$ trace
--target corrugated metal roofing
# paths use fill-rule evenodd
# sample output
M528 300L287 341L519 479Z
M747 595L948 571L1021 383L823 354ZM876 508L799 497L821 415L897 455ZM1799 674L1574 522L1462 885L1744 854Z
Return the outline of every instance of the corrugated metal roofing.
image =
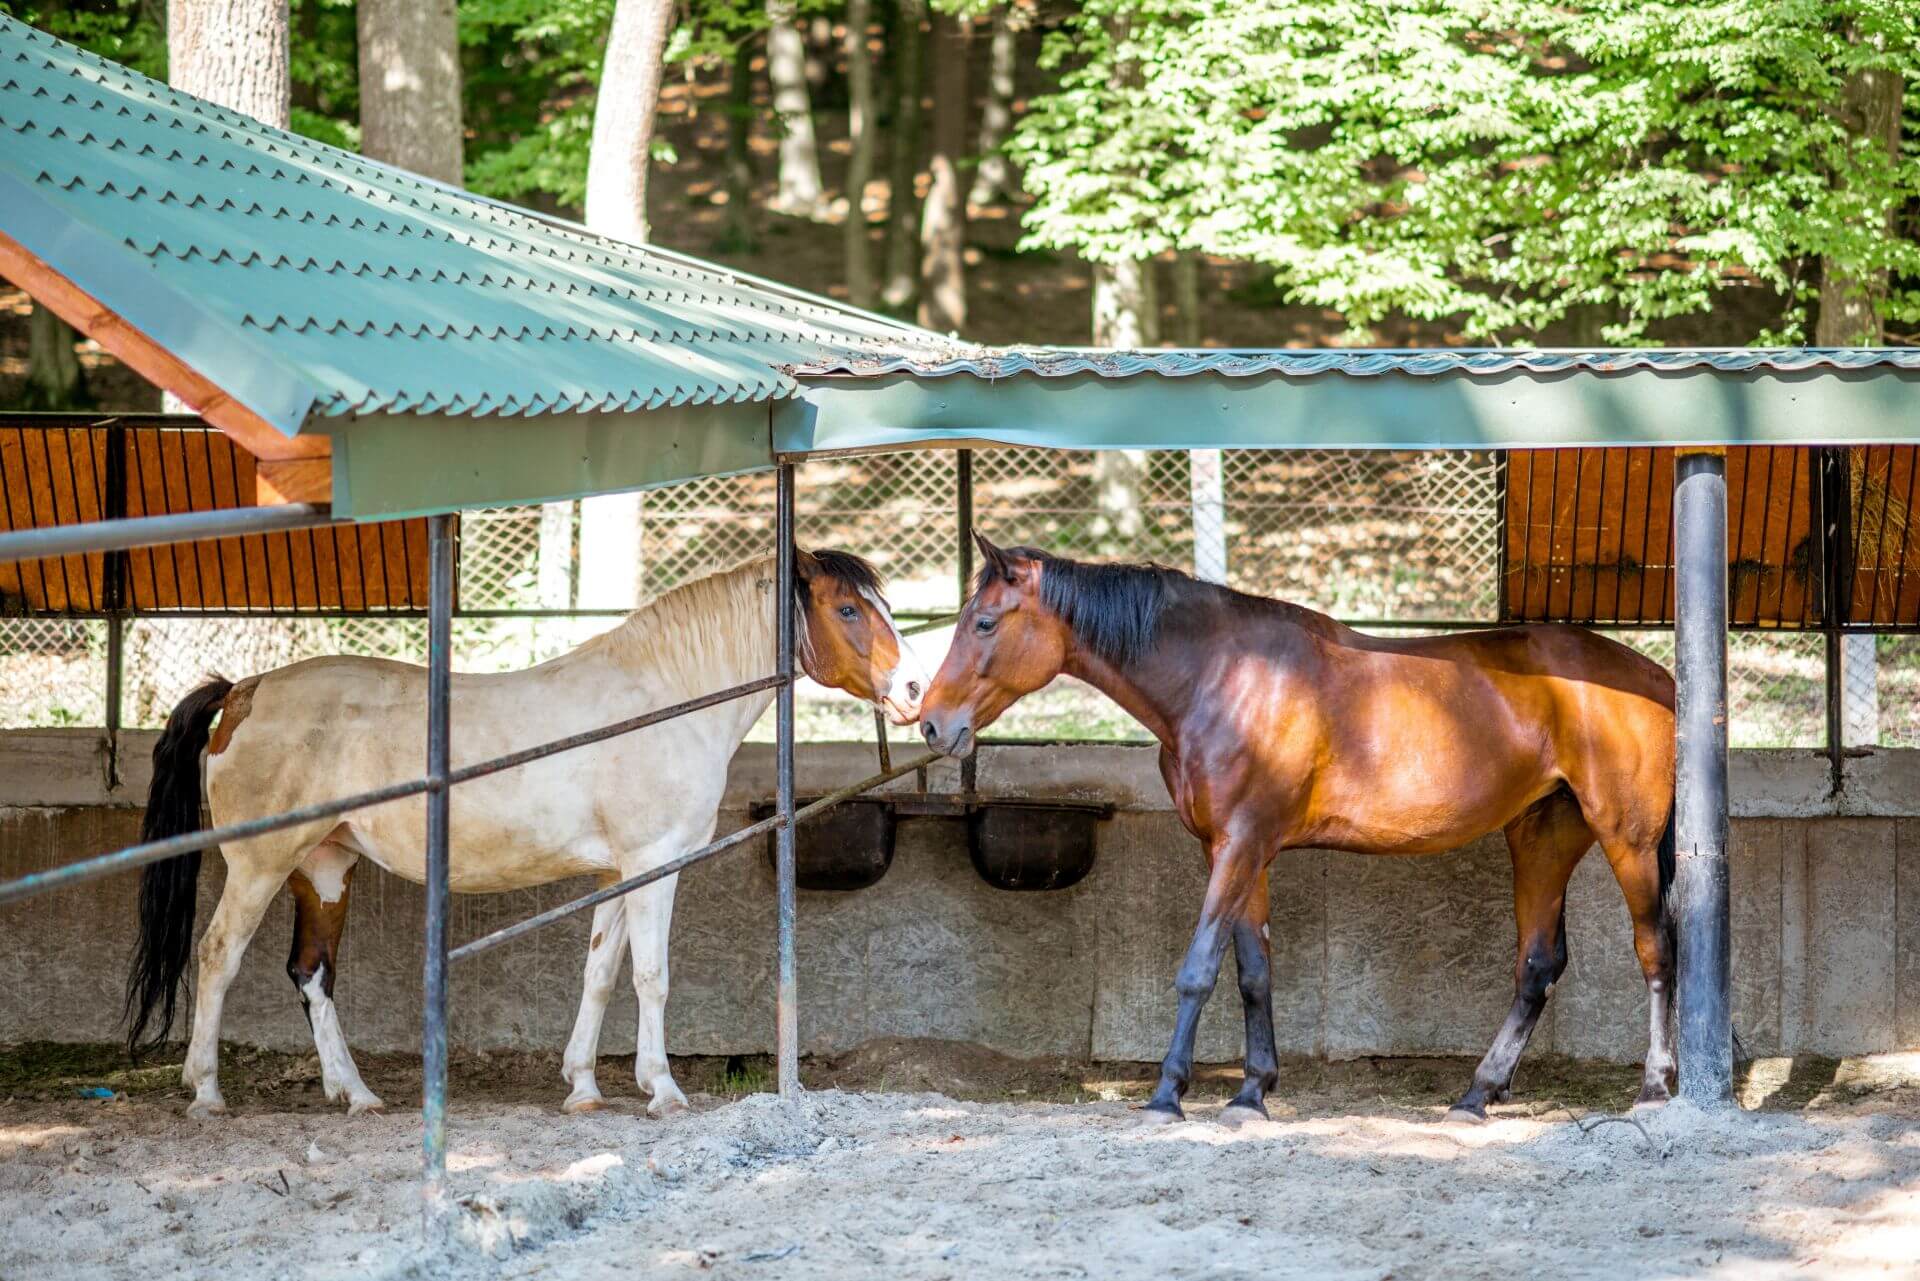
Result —
M933 333L663 251L600 238L573 224L536 216L280 131L159 84L0 14L0 229L283 432L294 433L308 417L377 412L446 415L534 415L766 400L796 394L789 366L877 355L939 360L963 349Z
M1532 349L1171 350L1139 351L1026 347L934 354L836 355L797 367L800 376L880 376L903 373L921 377L971 376L993 380L1028 373L1050 378L1090 373L1104 378L1286 375L1303 377L1330 374L1364 377L1397 374L1428 377L1449 374L1489 377L1517 372L1548 374L1575 372L1619 373L1640 370L1671 372L1706 370L1725 373L1882 369L1920 370L1920 348L1838 348L1627 349L1611 351L1560 351Z

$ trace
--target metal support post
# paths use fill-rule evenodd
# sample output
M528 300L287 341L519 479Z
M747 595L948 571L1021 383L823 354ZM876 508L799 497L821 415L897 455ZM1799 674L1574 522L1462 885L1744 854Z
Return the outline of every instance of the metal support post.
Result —
M964 608L971 594L973 574L973 546L974 502L972 465L973 455L971 450L963 449L956 452L956 509L958 521L958 608ZM963 759L960 766L960 790L964 797L971 798L977 790L977 762L978 748Z
M1728 845L1727 624L1727 505L1724 449L1678 452L1674 504L1676 596L1675 631L1677 692L1675 825L1679 922L1677 1003L1680 1092L1682 1096L1702 1106L1722 1106L1731 1099L1732 1069Z
M423 1065L423 1211L425 1230L431 1238L444 1228L449 1207L446 1196L446 1099L448 1062L447 1009L449 886L449 819L451 618L454 590L454 517L445 514L429 517L430 596L428 657L425 924L422 1049Z
M776 814L781 823L776 834L777 924L777 989L776 1034L778 1088L782 1098L797 1098L800 1088L797 1066L797 1018L795 964L796 886L794 811L794 667L796 610L794 600L794 467L789 462L779 465L777 478L776 673L783 679L776 691Z

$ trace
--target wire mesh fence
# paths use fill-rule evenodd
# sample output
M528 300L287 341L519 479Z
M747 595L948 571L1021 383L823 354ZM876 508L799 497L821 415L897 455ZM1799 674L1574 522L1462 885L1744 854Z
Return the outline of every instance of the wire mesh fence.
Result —
M995 448L973 454L973 523L992 539L1084 558L1155 559L1257 593L1279 596L1394 635L1442 623L1496 622L1501 564L1502 456L1489 452L1206 451L1074 452ZM961 599L957 455L944 449L813 461L801 467L796 530L803 546L830 545L867 555L886 575L895 612L924 618L951 612ZM549 616L579 605L587 546L577 503L469 511L461 517L455 664L462 671L512 671L561 653L617 621L603 616ZM426 621L407 616L185 618L143 613L125 624L123 724L153 727L206 672L236 676L323 654L361 654L423 663ZM643 598L773 549L774 479L765 475L701 480L647 493L638 502L634 596ZM0 726L103 724L107 625L96 620L0 619ZM1820 747L1826 736L1824 637L1747 631L1730 639L1731 739L1739 747ZM1849 637L1843 684L1850 743L1920 746L1920 637ZM1015 707L995 729L1010 737L1139 739L1145 731L1097 693L1065 678ZM873 733L869 710L828 691L801 690L799 725L807 738L859 738ZM1615 633L1665 665L1673 660L1668 631ZM936 630L916 642L929 667L937 665L948 635Z

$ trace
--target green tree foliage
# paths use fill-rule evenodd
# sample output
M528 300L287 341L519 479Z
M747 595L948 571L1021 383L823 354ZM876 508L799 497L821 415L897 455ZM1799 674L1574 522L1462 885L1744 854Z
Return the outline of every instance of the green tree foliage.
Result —
M1027 218L1028 246L1069 248L1110 263L1180 248L1267 263L1291 299L1342 311L1359 338L1390 313L1456 321L1476 338L1515 338L1586 307L1604 317L1607 341L1643 343L1658 320L1706 310L1728 286L1764 286L1779 297L1778 320L1756 340L1802 341L1822 258L1853 275L1920 276L1920 246L1884 232L1885 215L1920 196L1920 157L1910 145L1896 155L1850 132L1838 109L1850 74L1882 66L1911 81L1919 42L1914 1L1726 0L1698 5L1592 0L1550 6L1525 0L1247 0L1230 6L1177 0L1089 0L1047 45L1042 60L1060 71L1060 90L1036 100L1011 145L1038 203ZM1913 290L1893 288L1882 305L1893 320L1920 315ZM1140 75L1114 77L1116 63L1136 64Z

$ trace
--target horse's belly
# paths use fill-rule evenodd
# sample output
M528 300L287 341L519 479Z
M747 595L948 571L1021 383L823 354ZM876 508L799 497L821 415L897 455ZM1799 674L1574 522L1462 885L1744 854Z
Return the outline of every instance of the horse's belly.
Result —
M589 835L557 842L552 836L470 823L464 826L456 815L449 845L449 886L455 893L488 893L527 888L577 876L603 874L613 869L613 861L604 841ZM418 883L425 881L425 849L418 836L419 824L387 823L349 823L350 841L361 854L388 871Z
M1426 854L1450 851L1502 827L1530 803L1539 789L1521 768L1487 760L1471 766L1426 758L1417 750L1369 776L1343 776L1316 787L1305 820L1315 843L1356 852L1387 854Z

